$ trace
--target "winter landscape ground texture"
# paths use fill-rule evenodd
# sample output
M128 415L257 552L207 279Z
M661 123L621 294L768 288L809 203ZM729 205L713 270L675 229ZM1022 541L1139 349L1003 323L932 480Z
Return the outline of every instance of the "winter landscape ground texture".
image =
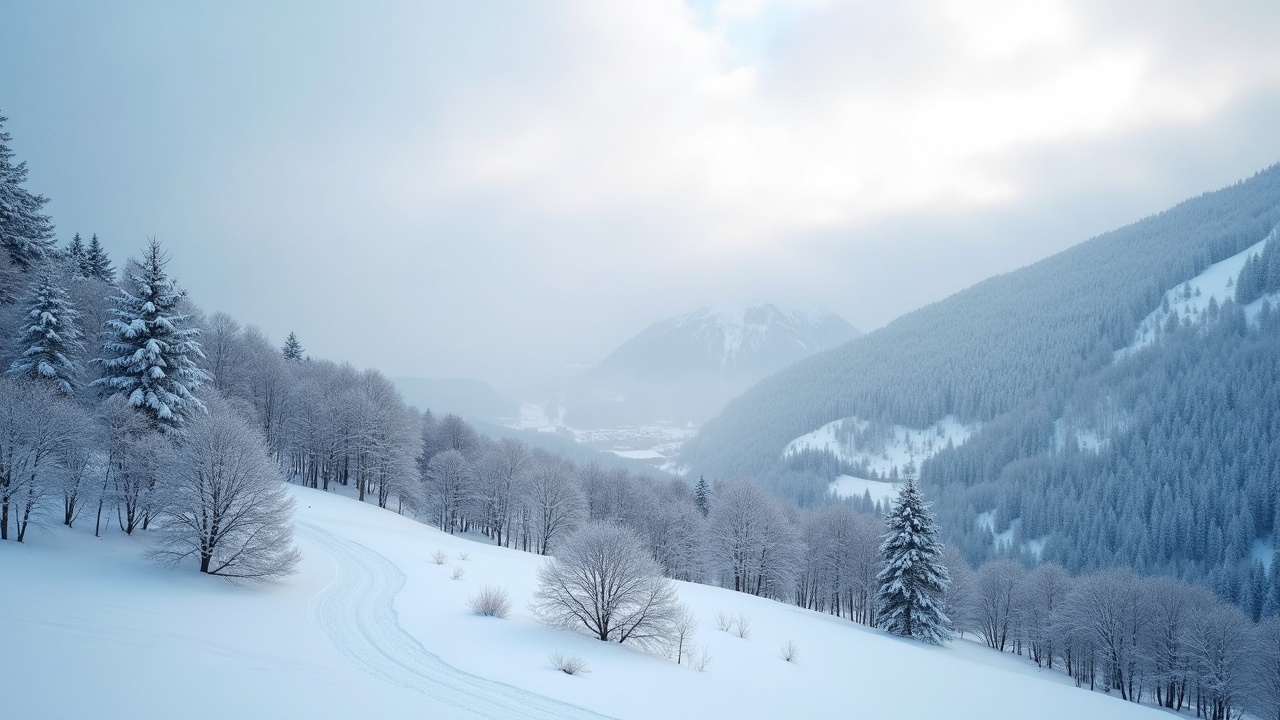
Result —
M6 717L189 718L259 717L612 718L818 717L1022 718L1031 707L1040 718L1156 717L1155 710L1073 687L1067 677L965 640L934 648L790 605L703 585L679 583L679 595L700 621L694 645L712 658L705 670L537 623L527 608L543 557L449 535L407 518L334 494L290 486L297 503L297 541L304 557L297 574L273 585L239 586L196 573L156 568L142 556L145 544L125 536L93 539L91 531L58 527L36 535L29 544L0 544L0 614L6 643L0 661ZM514 601L512 614L502 619L471 615L466 599L489 583L506 588ZM585 659L589 672L571 677L554 669L548 658L557 652ZM747 638L716 630L717 613L741 614L751 621ZM781 647L792 640L799 652L791 663L782 658ZM448 557L442 565L433 561L437 550Z

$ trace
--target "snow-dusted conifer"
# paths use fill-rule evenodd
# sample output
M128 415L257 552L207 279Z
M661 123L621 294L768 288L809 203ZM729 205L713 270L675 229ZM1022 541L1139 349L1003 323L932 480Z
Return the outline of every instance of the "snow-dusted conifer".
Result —
M49 199L31 193L22 187L26 180L28 171L25 162L13 163L14 154L8 145L12 137L1 129L8 118L0 116L0 247L7 251L12 261L24 270L29 270L43 261L56 255L56 246L51 219L40 212Z
M153 237L142 260L130 264L129 277L132 290L121 288L114 300L113 318L107 322L109 337L103 349L113 357L100 359L105 375L94 382L112 394L123 395L131 406L144 411L155 426L165 432L179 431L186 417L205 408L191 391L212 378L195 364L195 359L205 357L196 338L201 330L189 322L190 317L181 307L185 293L166 272L168 257Z
M23 323L18 332L15 346L19 354L8 367L8 374L27 377L36 381L50 383L65 395L73 395L80 387L80 370L74 359L83 349L76 323L79 314L74 310L65 290L55 280L51 271L39 275L30 286L24 306Z
M700 476L698 482L695 487L695 503L698 509L704 517L708 516L710 507L709 503L710 495L710 490L704 476Z
M86 257L86 252L84 244L79 233L77 231L70 242L66 253L69 264L69 269L73 275L87 276L85 261Z
M878 597L880 625L890 632L938 644L950 639L949 621L943 610L945 592L949 584L949 574L942 562L943 547L938 540L938 527L913 478L908 477L886 518L887 532L881 545L880 552L884 565L877 577L879 588Z
M304 359L304 351L295 333L291 331L282 348L282 353L285 359L300 362Z
M92 237L84 256L82 271L85 276L95 278L111 285L115 280L115 271L95 232Z

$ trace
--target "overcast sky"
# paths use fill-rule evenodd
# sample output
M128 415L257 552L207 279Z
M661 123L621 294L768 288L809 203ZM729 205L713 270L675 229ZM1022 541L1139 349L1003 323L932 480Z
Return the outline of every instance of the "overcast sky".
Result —
M30 164L29 189L46 194L61 238L97 232L118 263L156 235L173 254L172 270L200 306L260 326L277 342L294 329L310 353L405 376L471 376L496 382L598 358L654 320L709 304L759 299L834 310L866 331L924 304L1280 162L1280 2L1176 0L921 0L917 2L792 0L416 2L0 2L0 106L18 156Z

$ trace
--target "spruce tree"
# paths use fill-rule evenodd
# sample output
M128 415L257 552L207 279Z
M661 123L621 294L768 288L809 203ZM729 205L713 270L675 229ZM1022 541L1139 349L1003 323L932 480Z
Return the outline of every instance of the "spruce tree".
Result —
M109 285L115 282L115 271L95 232L85 253L83 274L87 277L94 277Z
M84 277L88 276L86 269L86 254L85 247L78 231L73 237L69 244L67 252L67 258L69 262L69 269L73 275Z
M705 480L705 477L700 476L698 482L695 487L695 504L704 517L708 516L709 512L709 499L710 494L708 485Z
M24 270L29 271L41 262L56 256L56 244L51 219L40 212L49 199L31 193L22 187L26 180L28 171L25 162L13 163L14 154L8 145L12 137L1 129L8 118L0 116L0 245L9 255L12 262Z
M145 413L156 428L167 433L180 431L186 417L205 408L191 392L211 377L194 363L205 356L197 339L200 332L181 309L185 293L166 272L168 257L153 237L141 261L131 262L127 273L132 292L122 287L114 298L113 318L107 324L109 338L103 348L111 357L100 359L105 374L93 384L103 387L112 395L123 395L129 405Z
M73 359L84 348L80 342L81 335L76 326L77 313L63 288L55 281L52 272L45 272L35 279L28 291L23 314L24 322L17 334L15 346L19 354L8 367L8 374L27 377L37 381L52 383L60 392L72 396L81 386L79 367Z
M942 609L950 575L941 560L943 547L938 540L938 529L932 511L924 501L913 477L908 477L886 517L887 532L879 550L884 566L877 576L879 588L877 595L878 611L881 626L893 634L915 638L938 645L950 639L949 621Z
M282 353L285 359L300 362L303 360L304 350L294 332L290 332L282 349Z

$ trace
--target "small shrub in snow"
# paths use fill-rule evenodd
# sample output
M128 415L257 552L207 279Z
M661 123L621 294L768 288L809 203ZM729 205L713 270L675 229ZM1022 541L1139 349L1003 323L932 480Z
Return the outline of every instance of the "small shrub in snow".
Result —
M465 552L460 552L458 556L460 561L469 561L469 553Z
M700 650L696 648L689 653L689 663L692 668L699 672L705 672L711 661L711 657L708 646L704 644Z
M715 620L717 629L721 631L728 632L733 624L733 617L723 611L717 613Z
M442 550L436 550L433 554L431 559L435 564L440 565L444 565L448 558L448 555Z
M784 660L788 662L794 662L798 656L798 646L793 640L789 640L782 646L781 653Z
M557 652L551 655L549 659L554 667L568 675L586 674L589 671L585 662L582 658L574 656L567 656Z
M485 616L505 618L511 609L511 601L506 590L496 586L486 585L468 600L468 605L475 614Z
M695 617L688 607L680 604L672 626L672 642L676 655L677 664L684 662L687 656L691 656L692 647L686 648L691 645L691 641L697 630L697 622Z
M462 580L465 576L465 569L461 568L453 568L451 575L451 579L456 581L457 580Z
M745 639L750 636L751 626L750 620L741 613L734 615L732 626L732 633L738 637Z

